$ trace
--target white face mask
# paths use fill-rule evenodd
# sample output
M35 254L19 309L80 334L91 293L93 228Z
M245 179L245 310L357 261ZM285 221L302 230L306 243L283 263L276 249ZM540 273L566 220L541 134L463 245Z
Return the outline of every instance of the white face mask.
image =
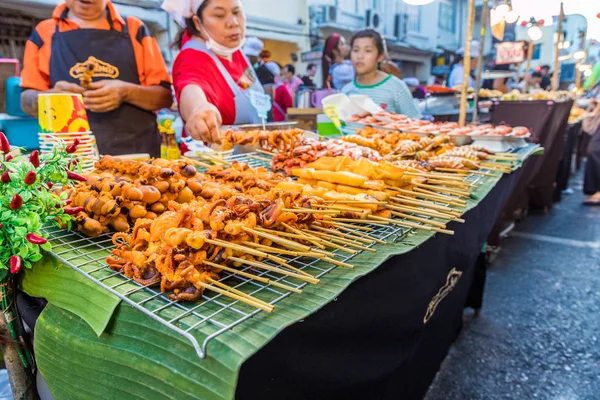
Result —
M217 55L223 57L231 57L234 53L242 48L245 41L245 37L241 40L239 45L233 48L230 48L222 45L217 42L207 33L205 29L203 29L203 34L206 38L205 43L206 47Z

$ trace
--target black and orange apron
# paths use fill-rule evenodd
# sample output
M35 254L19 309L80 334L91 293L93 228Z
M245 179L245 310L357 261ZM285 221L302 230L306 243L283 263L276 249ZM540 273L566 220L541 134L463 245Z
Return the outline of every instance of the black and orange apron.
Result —
M93 29L82 29L60 32L57 24L52 40L50 63L50 79L53 87L58 81L66 81L79 84L79 75L83 73L83 64L92 56L98 64L92 80L117 79L134 84L140 84L133 46L127 24L123 25L121 32L114 29L112 17L108 11L109 30ZM124 102L120 107L112 111L103 113L87 112L92 132L96 137L100 154L117 155L140 153L146 153L159 158L161 138L159 133L155 114ZM69 9L65 9L60 19L66 18Z

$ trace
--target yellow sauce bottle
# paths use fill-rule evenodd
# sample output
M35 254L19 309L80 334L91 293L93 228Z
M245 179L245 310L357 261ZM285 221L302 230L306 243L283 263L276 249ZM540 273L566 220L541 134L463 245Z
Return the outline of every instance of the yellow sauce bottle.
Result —
M161 147L161 158L171 160L176 160L182 158L176 140L175 131L172 127L172 120L166 120L163 124L159 126L159 130L161 134L162 138Z

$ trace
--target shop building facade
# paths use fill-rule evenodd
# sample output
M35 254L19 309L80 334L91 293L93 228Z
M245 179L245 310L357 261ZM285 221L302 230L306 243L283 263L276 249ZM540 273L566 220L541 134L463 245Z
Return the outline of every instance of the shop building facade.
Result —
M348 40L355 31L368 27L378 30L385 37L390 57L399 64L404 76L414 76L423 82L429 78L436 63L440 64L449 63L449 57L436 57L441 55L453 53L464 44L467 9L467 0L440 0L424 6L411 6L400 0L310 0L309 11L311 17L310 33L313 38L312 44L314 49L322 48L322 40L333 32L342 33Z

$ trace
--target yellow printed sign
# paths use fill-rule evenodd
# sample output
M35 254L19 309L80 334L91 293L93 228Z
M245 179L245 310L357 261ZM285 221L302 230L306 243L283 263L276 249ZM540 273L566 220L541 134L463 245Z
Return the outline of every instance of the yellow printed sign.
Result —
M447 276L447 280L445 285L441 287L437 294L433 298L430 302L427 308L426 312L424 316L423 323L426 324L431 318L434 314L438 306L444 298L446 298L449 294L454 288L458 281L462 277L463 272L455 270L457 268L453 268Z
M341 130L342 127L337 107L334 105L330 104L328 105L324 105L324 111L328 118L333 122L337 129Z
M119 77L120 73L118 68L110 64L100 60L92 56L90 56L85 62L77 63L72 67L69 71L70 76L76 79L80 79L83 78L86 68L86 64L91 63L95 64L94 73L94 77L98 77L115 79Z
M38 95L38 112L39 132L46 133L63 133L86 132L90 131L90 128L85 108L84 108L82 96L79 94L57 93L44 93Z

